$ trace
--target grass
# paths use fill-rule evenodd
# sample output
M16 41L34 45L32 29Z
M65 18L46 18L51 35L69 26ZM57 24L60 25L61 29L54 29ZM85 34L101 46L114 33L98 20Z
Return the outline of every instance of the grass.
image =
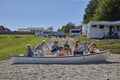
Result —
M96 39L89 39L85 37L81 36L83 37L75 37L76 40L80 40L82 44L83 43L88 42L89 43L93 42L96 43L97 47L101 50L111 49L111 53L116 54L120 54L120 39L102 39L104 40Z
M39 43L43 40L49 41L50 39L51 38L34 37L34 35L0 35L0 60L9 59L11 56L20 54L21 53L26 53L26 50L25 49L27 44L31 44L32 49L33 48Z
M31 44L32 48L34 48L39 42L40 44L42 40L44 40L49 41L50 39L51 38L36 37L33 36L35 35L14 35L16 34L12 35L2 35L4 34L0 35L0 60L9 59L11 56L16 55L23 53L23 54L26 53L26 46L27 44ZM111 49L111 53L118 54L120 54L120 39L109 39L105 40L93 39L89 39L85 37L81 36L83 37L75 37L75 40L80 40L82 44L83 43L88 42L88 43L95 42L98 48L101 50Z

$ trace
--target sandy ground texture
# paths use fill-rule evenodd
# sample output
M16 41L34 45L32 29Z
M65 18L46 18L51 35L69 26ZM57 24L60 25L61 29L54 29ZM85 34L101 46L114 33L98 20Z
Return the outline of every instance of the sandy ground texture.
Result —
M106 62L102 63L98 63L82 64L63 64L65 65L59 64L48 64L50 65L44 64L12 64L11 58L10 60L8 60L0 61L0 80L120 80L120 54L111 54L108 58Z
M88 64L67 64L69 65L55 64L50 65L44 64L16 64L16 65L11 63L13 62L10 60L0 61L0 80L120 80L120 55L118 54L112 54L108 59L109 62L100 63L92 64L94 63Z

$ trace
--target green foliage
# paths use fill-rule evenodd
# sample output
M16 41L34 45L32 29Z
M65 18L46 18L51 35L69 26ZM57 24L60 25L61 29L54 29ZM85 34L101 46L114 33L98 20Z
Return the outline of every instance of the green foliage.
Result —
M61 30L65 33L68 34L70 30L71 29L75 28L75 24L71 22L68 23L64 26L63 26Z
M26 53L26 50L25 49L27 44L30 44L32 48L33 48L43 40L44 40L48 41L49 39L50 38L45 38L35 37L32 35L0 35L0 60L7 59L14 55L17 55L22 53L22 54Z
M94 15L93 20L97 20L110 21L115 21L120 20L120 0L99 0L99 5L98 3L99 6L96 10Z
M88 23L90 21L94 21L92 20L97 21L116 21L120 20L120 0L90 0L88 6L87 4L87 8L85 10L85 14L83 19L85 19L83 21L84 23Z
M93 17L94 12L95 14L95 10L98 6L98 0L90 0L88 6L87 4L87 8L85 10L84 18L82 19L84 19L83 23L88 23Z

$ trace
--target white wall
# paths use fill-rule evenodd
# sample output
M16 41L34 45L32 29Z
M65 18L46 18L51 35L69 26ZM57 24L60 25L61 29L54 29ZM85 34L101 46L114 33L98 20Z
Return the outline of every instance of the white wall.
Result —
M97 27L93 28L95 27L92 27L92 24L88 24L88 27L87 38L103 38L103 35L104 37L107 33L108 35L109 30L109 26L104 26L104 29L100 29L98 24Z
M103 36L108 35L108 34L110 31L110 26L113 26L113 32L116 33L117 32L120 37L120 29L117 30L117 26L120 26L120 21L115 21L111 22L107 21L90 21L87 26L88 26L87 31L87 37L90 38L103 38ZM104 25L104 29L100 29L99 26L100 25ZM97 27L92 27L92 25L97 25ZM83 27L83 34L85 30Z
M87 24L83 24L82 27L82 35L87 36L87 30L88 28Z

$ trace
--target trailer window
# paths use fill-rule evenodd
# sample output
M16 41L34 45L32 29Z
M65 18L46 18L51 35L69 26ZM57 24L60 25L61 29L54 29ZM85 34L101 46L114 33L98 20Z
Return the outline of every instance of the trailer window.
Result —
M92 25L93 28L97 28L97 25Z
M45 34L49 34L51 32L42 32Z
M80 30L73 30L70 32L75 33L80 33Z
M99 25L100 30L101 29L104 29L104 25Z

